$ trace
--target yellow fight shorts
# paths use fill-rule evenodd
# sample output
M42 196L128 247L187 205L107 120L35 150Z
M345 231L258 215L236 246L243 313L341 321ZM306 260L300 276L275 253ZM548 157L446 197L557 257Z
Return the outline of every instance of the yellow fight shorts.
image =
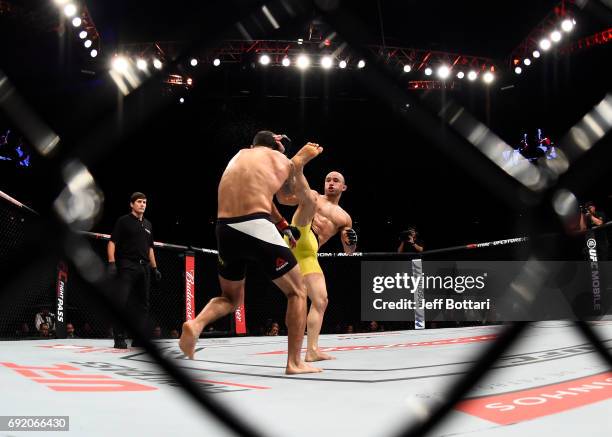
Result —
M298 226L292 223L300 232L301 236L295 248L291 248L291 250L298 262L302 275L306 275L312 273L323 273L317 259L318 247L318 241L311 229L311 224L304 226ZM289 244L287 237L285 237L285 241Z

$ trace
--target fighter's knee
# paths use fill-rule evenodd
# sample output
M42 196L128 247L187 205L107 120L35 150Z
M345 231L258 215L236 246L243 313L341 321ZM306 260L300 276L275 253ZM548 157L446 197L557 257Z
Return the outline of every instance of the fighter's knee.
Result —
M307 291L305 285L301 284L299 284L294 287L293 288L288 295L288 299L289 298L293 297L305 301L307 297Z
M320 310L324 310L327 308L328 304L328 298L329 297L325 296L324 297L320 297L312 300L312 305L314 305Z

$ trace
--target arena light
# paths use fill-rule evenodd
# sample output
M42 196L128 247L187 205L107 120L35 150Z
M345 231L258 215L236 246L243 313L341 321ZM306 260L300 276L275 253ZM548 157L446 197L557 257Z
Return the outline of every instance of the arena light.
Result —
M136 65L138 69L142 71L146 71L147 67L147 62L143 59L137 59Z
M411 66L407 64L403 66L403 70L406 74L407 73L411 71Z
M196 67L198 64L198 60L196 58L192 58L190 61L190 64L192 67Z
M72 21L72 25L75 27L80 27L82 23L82 21L80 17L74 17Z
M113 59L112 64L112 68L116 71L122 73L127 71L128 67L128 62L126 58L122 56L117 56Z
M539 58L541 55L539 51L538 50L534 50L532 54L533 57L535 58Z
M560 41L562 37L562 33L557 30L554 30L550 35L550 39L554 42L556 43Z
M213 61L213 65L216 67L218 67L219 66L221 62L219 58L215 58Z
M542 50L546 51L550 49L551 48L551 44L550 40L544 38L539 42L539 46Z
M188 86L191 86L193 83L193 79L191 78L187 78L186 82Z
M296 63L296 64L298 68L303 70L309 67L310 65L310 60L308 56L301 54L303 55L298 56Z
M68 18L72 17L77 13L77 9L75 5L72 3L68 3L64 8L64 13Z
M84 46L87 48L90 48L92 46L92 42L91 40L87 40L84 42Z
M516 66L518 67L515 67L514 72L518 75L520 75L522 72L522 68L520 66Z
M459 71L457 74L457 78L459 79L463 79L465 77L465 73L463 71Z
M62 6L69 2L71 0L54 0L54 3L59 6Z
M269 65L271 60L269 56L266 54L262 54L259 59L259 63L263 65Z
M443 65L438 68L437 73L438 77L442 78L440 79L445 79L449 77L450 73L450 69L448 66L444 65Z
M161 61L158 59L154 59L153 61L153 65L157 70L161 69L163 65Z
M563 31L568 33L572 31L574 27L574 24L573 20L569 19L564 19L561 24L561 27Z
M333 65L333 61L331 57L329 56L324 56L321 60L321 64L322 68L326 69L330 69Z
M179 100L179 103L182 104L186 101L185 100L182 96Z
M90 52L90 56L93 58L97 57L98 53L99 52L95 49L92 49Z
M358 64L357 65L358 68L360 69L365 67L365 61L363 60L359 60Z
M425 75L430 76L433 72L433 70L429 67L427 67L424 71Z
M87 36L88 35L86 31L85 32L84 30L79 33L79 38L81 39L85 39Z
M297 41L298 45L302 45L303 43L303 39L301 38L300 37Z
M478 75L476 71L472 70L468 73L468 80L473 81L477 79Z
M529 58L525 58L523 61L524 65L529 66L531 65L531 60Z
M343 69L347 67L347 62L344 60L343 60L339 62L339 68Z
M291 64L291 62L289 58L288 57L284 57L281 62L283 67L289 67Z
M484 73L483 77L483 81L487 84L488 84L492 83L494 79L494 75L492 72L488 71Z

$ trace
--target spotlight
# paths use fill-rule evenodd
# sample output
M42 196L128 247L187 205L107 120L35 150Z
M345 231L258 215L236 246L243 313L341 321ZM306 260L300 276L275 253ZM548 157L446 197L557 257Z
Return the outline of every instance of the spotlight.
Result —
M90 53L90 56L93 58L97 57L98 53L99 52L95 49L92 49Z
M443 65L439 67L437 71L438 76L442 79L447 79L450 74L450 69L448 66L444 65Z
M407 73L411 71L411 66L407 64L403 66L403 70L406 74Z
M113 69L119 72L124 72L126 71L128 67L128 63L127 59L121 56L118 56L113 59L112 64Z
M70 0L54 0L54 3L59 6L61 6L67 3Z
M81 39L85 39L87 36L87 32L83 30L79 34L79 38Z
M161 69L163 65L161 61L158 59L154 59L153 61L153 65L157 70Z
M72 25L75 27L77 27L81 26L82 22L81 18L79 17L75 17L72 21Z
M91 40L87 40L84 42L84 46L87 48L90 48L92 46L92 42Z
M303 39L301 38L300 37L297 41L298 44L301 45L303 44Z
M192 58L190 61L190 64L192 67L196 67L198 64L198 60L196 58Z
M179 100L180 104L182 104L186 101L185 100L182 96Z
M339 62L339 68L343 69L347 67L347 62L344 60L343 60Z
M136 63L137 68L142 71L145 71L147 68L147 62L143 59L138 59Z
M64 7L64 13L68 18L72 17L76 14L77 10L76 6L74 4L70 3Z
M478 74L474 71L473 70L468 73L468 79L471 81L475 81L478 76Z
M333 65L333 61L331 57L328 56L324 56L321 61L321 64L322 68L326 69L330 69Z
M219 66L221 62L219 58L215 58L213 61L213 65L216 67L218 67Z
M523 65L530 66L531 64L531 60L529 58L525 58L523 62L525 64Z
M541 55L539 51L538 50L534 50L532 54L534 58L539 58Z
M365 61L363 60L359 60L358 64L357 65L358 68L360 69L365 67Z
M514 72L518 75L520 75L522 72L522 68L520 66L516 66L518 67L515 67Z
M493 73L489 72L487 72L483 75L483 79L485 83L489 84L493 82L494 78L494 77Z
M429 67L427 67L424 72L426 74L424 75L430 76L433 72L433 70Z
M545 38L539 42L539 46L542 50L546 51L550 49L551 45L551 41Z
M186 84L190 86L194 83L193 82L192 78L187 78L186 83L188 83Z
M291 65L291 62L289 58L288 57L284 57L282 60L282 66L287 67Z
M550 37L553 42L558 42L561 40L562 36L561 32L557 31L559 30L555 30L551 33Z
M298 56L296 63L297 67L303 70L309 67L310 63L310 59L305 55L301 54L303 55Z
M268 55L264 54L260 56L259 60L260 64L264 65L268 65L270 62L270 58Z
M463 71L459 71L457 74L457 78L462 79L463 79L465 75Z
M565 19L561 24L562 31L569 32L573 31L574 25L573 21L569 19Z

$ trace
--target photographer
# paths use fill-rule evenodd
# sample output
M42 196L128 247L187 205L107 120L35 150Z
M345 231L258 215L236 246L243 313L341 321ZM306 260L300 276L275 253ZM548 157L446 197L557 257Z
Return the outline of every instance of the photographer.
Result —
M398 249L398 253L419 253L424 251L424 245L415 227L409 227L407 230L400 232L399 238L400 242L400 245Z
M580 207L584 220L584 224L585 228L591 230L601 226L607 222L607 218L604 212L598 211L593 201L589 201L584 204L585 205ZM607 230L602 230L594 233L597 243L599 258L602 262L608 259L608 241Z

